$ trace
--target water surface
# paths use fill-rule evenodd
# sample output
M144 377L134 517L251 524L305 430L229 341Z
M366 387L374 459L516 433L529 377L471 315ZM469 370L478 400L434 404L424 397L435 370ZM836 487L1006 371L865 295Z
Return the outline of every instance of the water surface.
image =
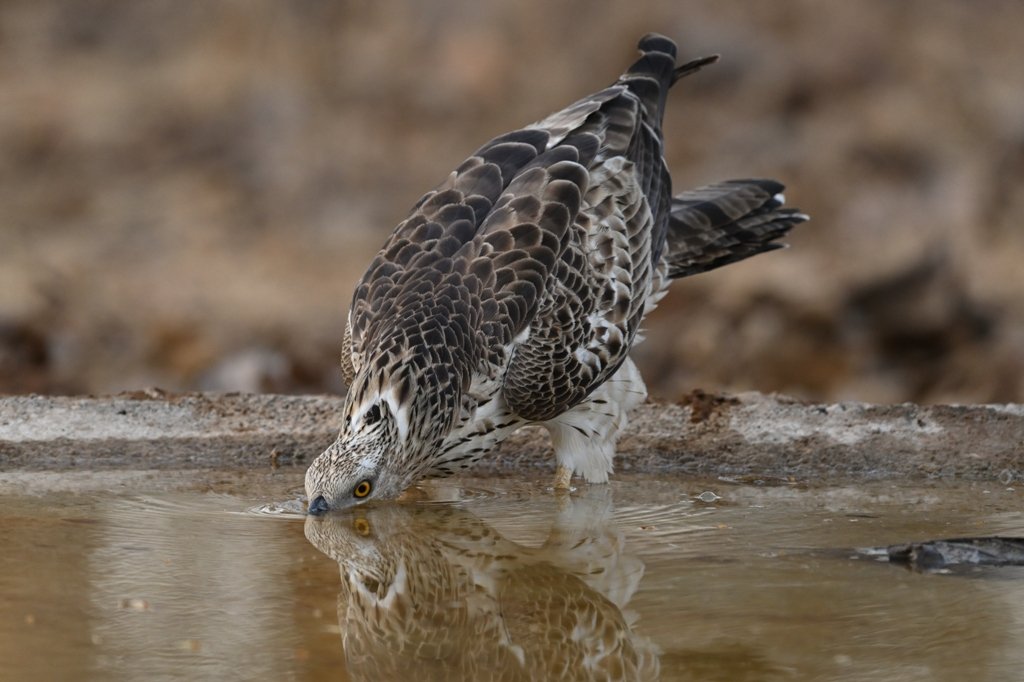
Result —
M0 475L0 675L1 679L214 679L526 679L801 680L1020 680L1024 669L1024 568L981 568L952 575L916 573L857 554L853 549L946 537L1024 534L1022 492L1003 486L877 484L823 487L744 484L729 481L632 477L558 497L537 480L485 479L429 484L417 500L307 519L300 512L301 472L281 470L270 475L217 472Z

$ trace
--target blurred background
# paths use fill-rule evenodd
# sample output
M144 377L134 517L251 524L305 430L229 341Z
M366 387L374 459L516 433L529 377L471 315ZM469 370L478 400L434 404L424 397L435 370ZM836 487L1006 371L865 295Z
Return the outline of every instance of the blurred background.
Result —
M808 399L929 402L1024 401L1024 4L1017 0L787 1L563 2L231 0L6 0L0 4L0 393L107 393L139 388L312 392L343 391L337 359L349 295L374 252L415 201L485 140L539 118L612 81L634 57L636 39L652 29L677 39L684 59L719 52L723 61L674 88L665 125L667 154L677 189L732 177L769 176L786 182L788 200L813 216L788 239L792 248L679 282L648 322L647 341L633 352L655 396L672 400L694 389L780 391Z

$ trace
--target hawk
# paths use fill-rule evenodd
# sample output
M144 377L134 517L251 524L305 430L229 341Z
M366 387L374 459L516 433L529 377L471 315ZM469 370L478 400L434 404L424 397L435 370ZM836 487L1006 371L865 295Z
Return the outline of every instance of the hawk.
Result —
M628 411L646 398L646 387L628 355L643 321L674 281L783 246L775 241L808 216L783 206L782 183L765 179L729 180L672 196L670 175L663 154L662 118L671 85L717 60L715 55L676 65L676 45L663 35L649 34L639 41L640 56L615 83L531 125L490 140L456 168L440 186L424 195L386 241L355 288L344 337L341 364L348 386L340 435L309 467L304 483L313 515L378 498L395 497L421 477L448 476L471 466L516 429L529 424L543 425L550 433L557 466L555 488L567 488L574 473L591 483L606 482L611 471L617 435L626 424Z
M468 680L657 680L659 665L656 644L635 630L637 616L628 607L645 571L644 563L625 548L625 536L614 526L609 496L571 502L553 518L547 540L537 548L512 542L471 511L447 504L393 505L356 509L347 514L308 516L305 525L306 538L319 550L338 563L341 581L338 599L338 617L349 679Z

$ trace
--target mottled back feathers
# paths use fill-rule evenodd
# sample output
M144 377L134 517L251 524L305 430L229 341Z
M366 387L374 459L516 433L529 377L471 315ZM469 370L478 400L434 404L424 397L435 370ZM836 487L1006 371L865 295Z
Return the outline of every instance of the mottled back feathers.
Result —
M640 40L641 57L613 84L526 128L497 137L477 150L436 189L424 195L384 245L355 289L341 360L350 389L348 404L355 407L385 394L407 408L408 430L417 440L415 461L402 464L419 474L436 467L435 454L454 426L471 422L477 408L499 401L514 419L543 422L579 404L614 373L627 356L643 318L671 278L697 273L776 247L772 242L806 216L780 207L778 182L755 180L731 181L671 197L671 180L664 161L661 125L669 89L677 80L718 59L712 56L676 66L676 47L669 39L653 34Z

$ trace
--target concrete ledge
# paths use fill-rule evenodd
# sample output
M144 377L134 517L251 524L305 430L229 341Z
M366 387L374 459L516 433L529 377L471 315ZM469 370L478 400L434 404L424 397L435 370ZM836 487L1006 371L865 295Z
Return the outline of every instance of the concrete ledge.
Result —
M714 395L696 391L679 404L646 404L636 411L619 445L618 470L762 478L794 478L800 480L954 478L1011 482L1024 480L1024 405L937 406L844 404L816 405L764 394ZM103 398L33 396L0 398L0 471L209 468L216 469L304 465L335 438L342 401L340 397L219 394L168 395L152 391ZM541 428L521 430L481 464L484 470L511 470L522 467L551 467L553 461Z

